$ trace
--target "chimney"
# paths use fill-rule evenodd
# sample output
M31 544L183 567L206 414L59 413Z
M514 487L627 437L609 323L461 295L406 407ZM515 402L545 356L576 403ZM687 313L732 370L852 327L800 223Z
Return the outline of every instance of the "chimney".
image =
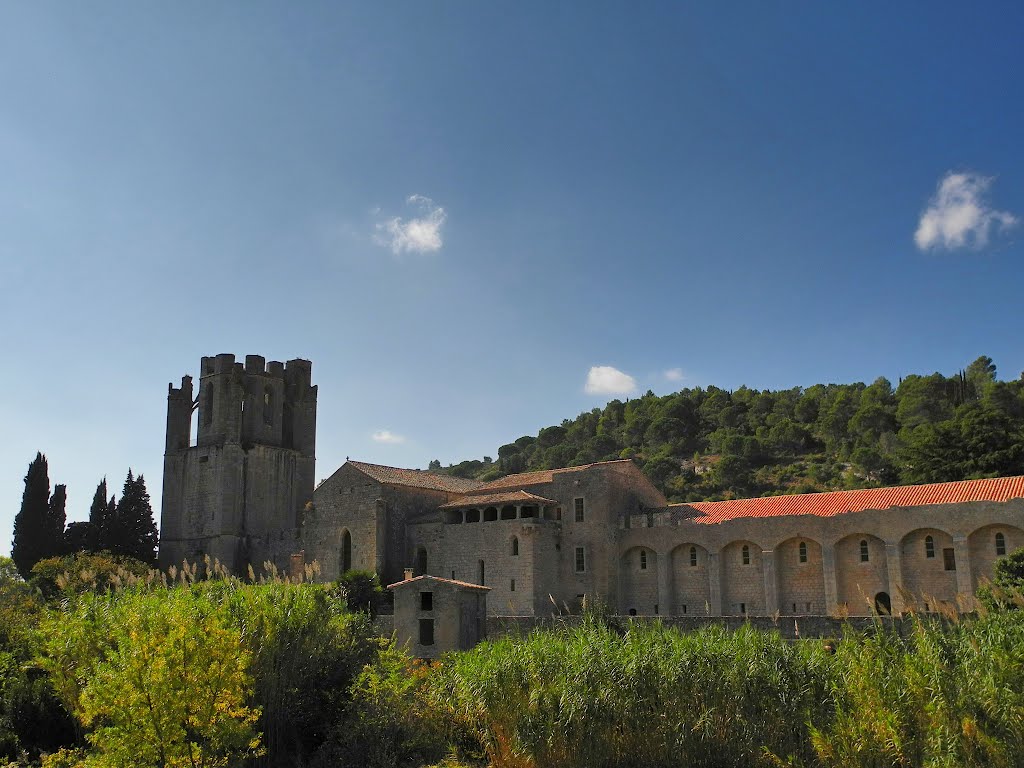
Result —
M413 578L413 568L404 568L404 580L407 581Z

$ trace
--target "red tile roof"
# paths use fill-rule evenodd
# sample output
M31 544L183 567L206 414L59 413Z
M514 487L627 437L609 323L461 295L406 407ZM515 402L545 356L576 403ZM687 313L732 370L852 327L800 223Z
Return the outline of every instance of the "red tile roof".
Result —
M522 490L512 492L474 495L468 495L444 504L439 508L455 508L493 506L504 504L524 503L546 505L554 505L559 502L532 494Z
M349 460L347 464L355 468L370 477L382 483L386 484L428 489L461 494L466 493L482 485L479 481L438 474L422 470L404 469Z
M867 510L885 510L890 508L983 501L1002 502L1016 498L1024 498L1024 476L920 485L778 496L713 502L693 502L686 504L671 505L672 510L687 507L697 510L700 514L692 519L694 523L715 524L739 518L761 518L792 515L812 515L826 517Z
M484 493L488 491L506 488L520 488L526 486L553 482L555 474L572 473L586 470L596 467L617 464L632 464L630 459L599 462L567 468L545 470L508 475L485 483L470 493L477 494Z
M470 588L478 590L490 591L491 588L483 585L428 575L423 575L397 582L386 586L389 590L401 585L427 580L449 584L465 588Z

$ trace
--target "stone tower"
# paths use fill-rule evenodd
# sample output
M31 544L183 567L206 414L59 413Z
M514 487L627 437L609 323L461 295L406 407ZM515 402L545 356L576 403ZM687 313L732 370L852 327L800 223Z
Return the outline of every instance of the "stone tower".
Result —
M311 362L303 359L265 363L263 356L247 355L244 366L230 354L202 358L198 395L193 399L193 378L184 375L180 388L169 386L161 520L160 563L162 567L200 560L206 555L217 558L235 573L244 574L250 564L258 571L267 559L283 570L297 547L304 506L313 499L317 387L311 385ZM191 433L192 413L198 408L198 426L194 441Z

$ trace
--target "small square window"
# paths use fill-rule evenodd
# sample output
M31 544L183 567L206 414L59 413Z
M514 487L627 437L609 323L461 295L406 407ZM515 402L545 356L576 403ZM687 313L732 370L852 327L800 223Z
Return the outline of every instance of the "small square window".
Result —
M425 611L433 611L432 598L432 592L420 592L420 610Z
M430 646L434 644L434 619L419 619L419 644L425 646Z
M584 505L584 498L574 498L575 521L576 523L584 522L585 518Z
M583 547L575 547L575 568L576 572L585 572L585 551Z

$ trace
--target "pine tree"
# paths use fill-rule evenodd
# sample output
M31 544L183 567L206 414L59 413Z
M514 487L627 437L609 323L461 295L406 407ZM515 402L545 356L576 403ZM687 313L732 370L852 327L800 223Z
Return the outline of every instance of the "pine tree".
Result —
M12 548L12 558L23 578L28 578L35 563L44 558L56 554L49 514L49 488L48 467L46 457L39 451L36 457L30 464L25 479L25 487L21 508L15 519Z
M136 480L129 469L120 502L117 503L108 526L108 545L112 553L126 555L147 563L155 563L158 537L150 499L142 474Z

